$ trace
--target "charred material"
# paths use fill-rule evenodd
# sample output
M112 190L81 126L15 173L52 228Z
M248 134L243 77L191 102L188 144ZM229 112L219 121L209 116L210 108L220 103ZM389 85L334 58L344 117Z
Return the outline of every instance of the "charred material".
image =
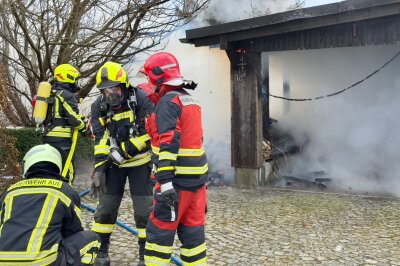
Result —
M294 188L298 188L317 189L322 190L326 189L331 180L328 178L321 177L326 173L323 171L314 171L312 172L298 175L297 177L293 176L285 175L270 182L268 185L274 187Z
M287 169L289 157L301 153L303 149L309 141L307 138L303 143L299 144L294 137L287 132L283 132L277 127L271 127L271 143L267 142L264 142L264 161L271 164L272 168L272 176L266 184L268 186L277 187L294 188L317 189L321 190L326 189L331 180L328 178L324 177L325 173L324 171L315 171L303 173L294 173Z
M221 171L217 171L215 172L209 172L208 175L208 181L206 182L206 186L208 187L212 186L217 187L229 185L224 181L224 173Z
M265 162L269 162L280 159L283 157L287 155L291 155L296 154L300 152L300 147L298 146L287 146L285 150L277 149L278 148L273 149L270 155L269 156L265 158Z
M271 141L269 143L268 141L264 142L264 146L263 153L265 162L271 162L287 156L296 154L300 152L302 147L306 144L298 145L294 137L287 132L281 131L277 127L272 125L277 124L278 121L274 119L270 118L270 125L271 123L270 132L270 137ZM268 148L266 146L267 144Z

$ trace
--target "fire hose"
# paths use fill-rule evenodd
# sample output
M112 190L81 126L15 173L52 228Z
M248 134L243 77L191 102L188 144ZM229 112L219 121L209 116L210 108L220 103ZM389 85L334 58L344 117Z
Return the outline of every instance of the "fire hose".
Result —
M117 219L116 224L119 226L123 228L134 235L137 236L138 232L136 229L131 227ZM173 255L172 254L171 258L174 263L179 266L182 266L182 262L176 257ZM83 203L81 203L81 207L82 207L93 213L95 212L95 209ZM79 194L81 198L85 197L88 193L89 195L90 190L85 190Z

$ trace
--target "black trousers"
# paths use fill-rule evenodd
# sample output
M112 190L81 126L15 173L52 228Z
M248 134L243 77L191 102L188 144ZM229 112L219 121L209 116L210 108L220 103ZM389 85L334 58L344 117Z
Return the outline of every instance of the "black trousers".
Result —
M62 157L62 161L63 169L66 165L66 162L71 150L72 142L72 140L68 138L45 137L44 138L43 136L42 141L44 144L48 144L57 149L60 153ZM71 185L73 181L75 176L75 169L74 164L75 166L74 159L74 155L70 164L68 167L69 169L67 173L67 177L69 178L69 182Z
M145 239L145 230L149 216L152 210L153 204L153 193L154 181L150 178L151 170L149 164L127 168L120 168L114 165L107 169L106 176L107 193L101 196L100 196L94 217L95 222L99 228L103 227L108 228L116 222L121 201L123 196L126 181L128 178L130 192L133 204L134 217L137 228L139 232L139 238L138 242L139 246L139 256L143 257L144 253ZM94 225L92 230L95 231L101 236L101 247L100 251L107 251L110 240L112 229L104 231L98 230L97 232Z
M95 233L91 231L80 231L66 238L64 238L60 244L57 259L54 263L50 264L54 266L81 265L89 265L93 264L96 258L100 245L100 240L99 236Z

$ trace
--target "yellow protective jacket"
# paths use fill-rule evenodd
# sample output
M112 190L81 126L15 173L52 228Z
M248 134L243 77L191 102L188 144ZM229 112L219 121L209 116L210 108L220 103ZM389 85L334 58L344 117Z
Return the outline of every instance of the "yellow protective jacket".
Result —
M44 135L44 139L53 142L62 139L68 138L72 138L72 133L73 129L81 130L85 130L85 124L82 118L79 114L78 105L75 95L66 88L64 88L65 84L60 83L56 83L54 87L55 93L53 107L49 108L46 119L47 129Z
M150 162L151 158L149 151L150 149L150 138L145 129L144 118L150 114L153 109L153 105L144 91L132 87L131 90L135 90L137 101L137 105L133 111L129 106L127 102L123 104L121 108L117 110L103 110L100 106L105 104L101 94L93 103L91 107L91 120L95 141L94 153L95 161L95 167L96 171L104 171L108 163L107 158L113 145L126 160L118 167L136 167Z
M22 180L9 187L5 194L0 198L0 265L47 265L55 261L57 257L58 248L62 239L83 230L81 223L80 198L78 194L65 182L51 178L44 178L36 177Z

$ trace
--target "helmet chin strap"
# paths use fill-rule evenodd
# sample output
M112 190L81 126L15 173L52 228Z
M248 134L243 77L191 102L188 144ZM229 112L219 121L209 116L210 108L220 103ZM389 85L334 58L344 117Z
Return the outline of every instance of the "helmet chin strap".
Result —
M161 85L157 85L155 91L154 89L154 93L159 93L161 88Z
M119 105L117 106L111 107L111 109L115 110L119 110L122 106L123 105Z

